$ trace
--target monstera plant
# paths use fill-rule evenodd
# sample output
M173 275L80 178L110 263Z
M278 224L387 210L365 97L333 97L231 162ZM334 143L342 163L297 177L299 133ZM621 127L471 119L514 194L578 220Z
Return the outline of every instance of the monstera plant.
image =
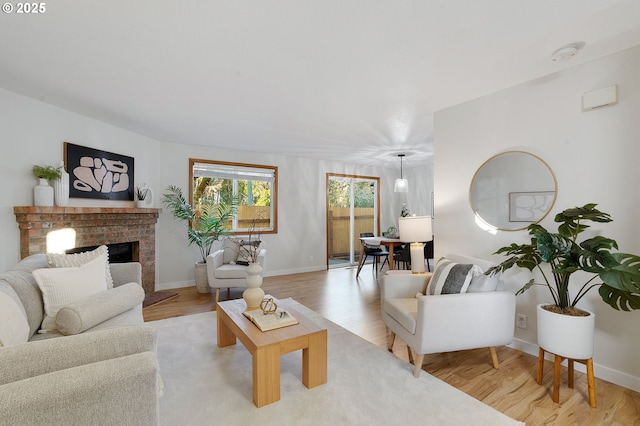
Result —
M602 300L614 309L627 311L640 309L640 256L617 252L618 246L616 240L598 235L578 242L578 237L589 227L588 222L607 223L612 221L610 215L596 209L597 204L587 204L581 207L570 208L556 215L554 221L560 224L556 233L549 232L539 224L532 224L527 228L532 240L527 244L513 244L499 249L496 253L510 257L486 273L491 274L505 271L515 266L523 267L531 271L538 270L544 282L536 282L535 278L526 283L516 294L520 294L538 285L547 287L558 310L571 315L581 315L575 306L590 290L597 288ZM570 279L577 271L582 271L589 275L580 274L585 280L580 283L573 283L578 290L572 295ZM548 264L550 268L543 268L543 264Z

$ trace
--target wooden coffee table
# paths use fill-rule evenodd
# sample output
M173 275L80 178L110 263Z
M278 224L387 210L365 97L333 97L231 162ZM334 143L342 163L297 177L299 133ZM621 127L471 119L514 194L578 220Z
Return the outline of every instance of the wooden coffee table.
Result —
M280 400L280 355L302 349L302 383L308 388L312 388L327 382L327 329L319 326L294 308L290 307L285 301L276 301L279 307L286 309L298 320L298 324L264 332L261 331L243 315L246 305L243 299L218 302L217 307L217 347L233 346L238 338L252 356L253 384L253 401L257 408Z

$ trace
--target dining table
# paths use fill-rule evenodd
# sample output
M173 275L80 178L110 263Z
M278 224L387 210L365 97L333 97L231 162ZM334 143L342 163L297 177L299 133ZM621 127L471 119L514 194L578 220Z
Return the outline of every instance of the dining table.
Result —
M363 266L365 257L364 255L365 249L365 245L376 246L383 245L388 248L389 256L389 270L394 270L394 251L395 247L402 245L404 243L398 238L379 237L373 236L375 237L361 237L361 249L356 277L358 276Z

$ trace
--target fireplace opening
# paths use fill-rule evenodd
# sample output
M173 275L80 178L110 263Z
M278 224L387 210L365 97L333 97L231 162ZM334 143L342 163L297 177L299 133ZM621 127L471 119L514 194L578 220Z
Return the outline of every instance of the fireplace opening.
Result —
M130 242L110 244L105 244L108 248L108 259L109 263L119 263L139 261L138 252L138 241ZM99 246L94 246L78 247L66 250L67 254L79 253L82 252L96 250Z

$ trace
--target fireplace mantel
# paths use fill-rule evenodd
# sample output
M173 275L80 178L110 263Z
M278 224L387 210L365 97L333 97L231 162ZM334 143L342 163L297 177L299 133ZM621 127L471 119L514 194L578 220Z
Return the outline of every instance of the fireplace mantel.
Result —
M46 253L46 234L53 230L65 228L73 228L76 232L76 247L80 247L136 241L139 247L137 259L142 265L143 286L146 292L153 292L155 288L155 228L161 209L151 208L110 208L88 207L53 207L17 206L13 210L20 228L20 249L21 259L35 253Z

